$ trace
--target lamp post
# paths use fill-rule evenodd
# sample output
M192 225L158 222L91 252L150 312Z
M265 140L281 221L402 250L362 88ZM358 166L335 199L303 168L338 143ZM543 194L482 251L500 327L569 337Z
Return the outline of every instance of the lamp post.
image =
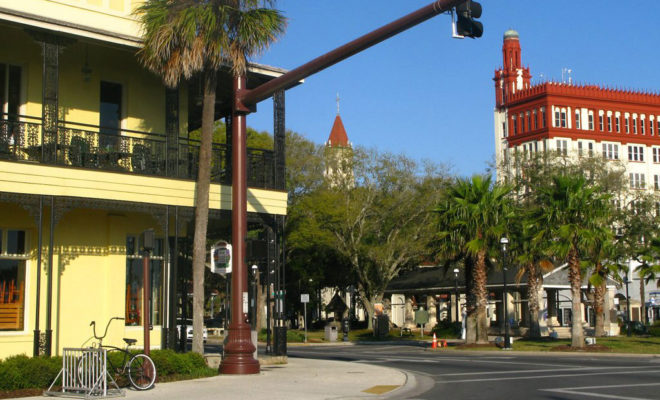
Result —
M247 296L247 267L245 263L245 243L247 236L247 174L246 115L253 111L257 103L270 97L278 91L285 90L294 83L341 61L435 16L450 10L465 1L459 0L437 0L432 3L395 21L342 46L253 89L248 90L245 73L233 79L232 100L232 243L234 252L232 282L232 321L229 328L225 356L219 368L221 373L232 374L249 374L260 373L259 362L251 357L254 347L250 340L249 326L245 321L247 304L241 301Z
M631 314L630 310L629 291L629 282L628 271L626 270L624 277L625 281L626 293L626 297L627 317L628 321L627 326L627 337L631 337L632 333L631 328Z
M508 300L507 277L506 273L507 271L506 259L507 253L507 246L509 242L508 237L502 237L500 241L501 245L502 253L503 281L504 281L503 285L504 293L503 297L504 313L504 345L503 349L507 350L511 349L510 343L509 330L508 305Z
M454 268L453 273L454 271L455 283L455 321L459 323L459 303L458 282L458 278L459 270L458 268Z

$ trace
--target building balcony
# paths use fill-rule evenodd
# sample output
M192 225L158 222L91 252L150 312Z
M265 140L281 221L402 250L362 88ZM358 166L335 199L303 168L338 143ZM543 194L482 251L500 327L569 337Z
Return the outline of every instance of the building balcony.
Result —
M179 137L174 139L165 135L131 130L117 130L87 124L59 121L57 128L50 131L39 117L4 115L4 119L0 119L0 160L2 160L123 173L189 180L195 180L197 175L200 141L192 139ZM276 187L274 151L269 150L248 148L247 157L247 187L263 189L284 190L284 187ZM211 182L231 186L231 145L213 142L212 153Z

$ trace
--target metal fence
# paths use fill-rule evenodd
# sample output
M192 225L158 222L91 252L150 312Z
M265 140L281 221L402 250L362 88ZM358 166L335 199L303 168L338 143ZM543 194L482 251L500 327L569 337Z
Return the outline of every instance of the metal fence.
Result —
M124 392L120 389L112 376L107 370L107 349L87 348L63 348L62 369L45 393L43 394L51 396L76 397L88 399L95 398L103 398L124 396ZM61 391L53 390L59 380L61 384Z

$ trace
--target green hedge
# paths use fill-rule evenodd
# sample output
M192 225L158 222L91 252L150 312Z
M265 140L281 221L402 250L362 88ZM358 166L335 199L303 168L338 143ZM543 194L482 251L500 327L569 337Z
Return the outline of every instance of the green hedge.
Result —
M33 388L48 388L59 372L62 366L62 357L39 357L33 358L22 355L17 355L0 361L0 390L11 390ZM217 375L218 371L207 366L203 357L196 353L177 353L171 350L153 350L150 355L156 366L158 381L167 381L187 379ZM111 352L108 357L114 365L121 365L123 358L123 354L116 352Z

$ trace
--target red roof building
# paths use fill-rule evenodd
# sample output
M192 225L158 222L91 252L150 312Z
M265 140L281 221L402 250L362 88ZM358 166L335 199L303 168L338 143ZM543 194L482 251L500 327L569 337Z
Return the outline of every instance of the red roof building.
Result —
M555 150L566 156L602 155L606 159L621 161L629 174L631 189L660 190L660 95L656 93L613 89L596 85L579 85L569 82L544 82L532 85L530 68L522 66L519 33L510 29L503 36L503 66L495 71L495 143L497 166L502 165L512 151L527 152Z

